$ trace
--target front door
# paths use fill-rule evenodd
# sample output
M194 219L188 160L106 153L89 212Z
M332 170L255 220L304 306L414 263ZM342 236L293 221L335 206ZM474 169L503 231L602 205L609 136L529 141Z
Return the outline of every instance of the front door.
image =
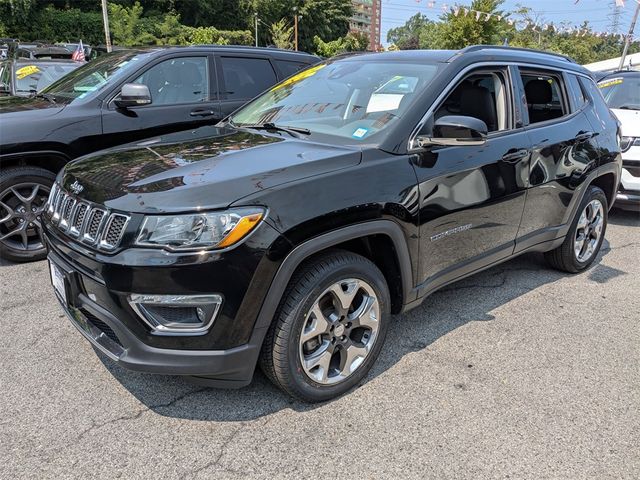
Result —
M513 250L524 206L530 147L528 136L520 124L519 116L513 107L512 81L509 68L495 68L473 71L459 83L434 111L431 123L442 116L459 115L479 118L486 123L488 130L487 142L481 146L434 146L416 156L415 167L419 182L420 200L420 294L424 294L442 285L510 255Z
M149 68L131 82L148 85L153 102L149 105L125 109L117 107L113 101L107 103L102 112L103 122L103 132L111 141L107 144L122 144L168 133L197 127L218 122L221 118L215 83L212 58L207 55L200 56L181 56L162 60Z

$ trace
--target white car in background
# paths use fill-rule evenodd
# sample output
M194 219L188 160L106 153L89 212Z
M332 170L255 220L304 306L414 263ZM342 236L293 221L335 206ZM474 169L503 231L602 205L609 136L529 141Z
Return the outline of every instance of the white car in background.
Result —
M621 144L623 166L620 185L616 198L615 206L640 212L640 71L620 71L608 75L602 78L598 84L607 104L621 122L622 139Z

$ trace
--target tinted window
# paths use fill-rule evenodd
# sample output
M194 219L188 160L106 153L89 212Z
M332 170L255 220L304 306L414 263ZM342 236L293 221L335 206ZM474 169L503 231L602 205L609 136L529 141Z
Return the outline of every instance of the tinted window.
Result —
M209 85L208 62L207 57L181 57L164 61L152 67L134 81L148 86L151 94L153 105L167 105L202 102L209 100Z
M575 104L575 109L578 110L580 109L588 102L586 97L578 80L574 75L568 75L569 87L573 95L574 100L576 105Z
M524 86L530 123L537 123L551 120L559 118L569 113L568 107L565 103L562 94L562 80L560 74L544 73L524 73L521 75Z
M296 62L280 60L275 60L276 63L284 78L293 75L302 69L308 66L307 64Z
M276 83L277 79L274 71L269 61L265 59L230 57L221 57L221 61L227 98L235 100L252 98L266 89Z

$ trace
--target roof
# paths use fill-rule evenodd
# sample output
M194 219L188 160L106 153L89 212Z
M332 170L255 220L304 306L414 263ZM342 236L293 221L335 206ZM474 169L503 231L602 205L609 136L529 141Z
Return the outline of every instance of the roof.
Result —
M274 56L311 57L318 59L319 57L305 52L280 49L274 48L234 45L218 45L212 44L210 45L171 46L159 46L120 48L113 50L122 53L130 52L149 53L158 53L178 50L203 50L219 52L222 51L245 52L266 54ZM101 49L100 45L95 49Z

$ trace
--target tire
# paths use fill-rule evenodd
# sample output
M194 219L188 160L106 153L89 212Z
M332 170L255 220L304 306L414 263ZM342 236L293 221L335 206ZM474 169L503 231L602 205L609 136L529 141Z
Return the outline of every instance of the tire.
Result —
M388 287L381 271L368 259L348 251L331 250L308 261L298 268L287 287L265 339L259 361L262 370L273 383L290 395L304 401L313 403L329 400L347 392L362 380L376 360L386 337L390 315L390 301ZM310 368L316 359L325 359L330 355L331 363L317 361L327 368L318 366ZM321 328L323 318L327 324L326 328ZM317 332L325 332L315 337L311 336ZM344 305L349 302L350 307L345 310Z
M0 171L0 257L15 262L22 262L40 260L46 257L46 249L41 239L40 218L51 188L55 179L55 174L47 170L36 167L11 167Z
M553 268L570 273L577 273L589 267L597 257L605 235L608 219L608 210L607 197L599 187L590 185L582 200L563 243L555 249L545 253L546 260ZM577 251L579 238L585 238L583 245L584 256ZM589 218L592 212L596 216L592 219ZM583 225L586 219L587 225ZM599 209L595 208L599 205Z

